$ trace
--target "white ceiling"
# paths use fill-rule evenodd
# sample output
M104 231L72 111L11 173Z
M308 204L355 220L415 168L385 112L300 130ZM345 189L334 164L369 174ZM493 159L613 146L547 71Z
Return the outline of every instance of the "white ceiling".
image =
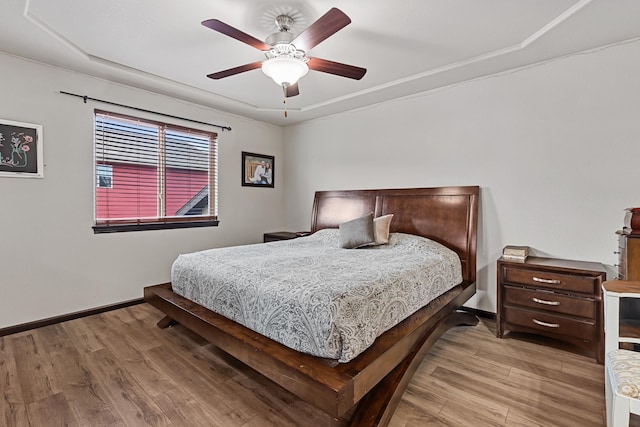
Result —
M640 0L332 0L283 1L221 0L1 0L0 51L109 79L230 112L280 125L296 123L416 93L594 48L640 37ZM208 79L206 74L265 59L264 55L252 47L202 26L200 21L216 18L261 40L277 30L273 20L278 14L287 13L295 18L293 32L297 34L333 7L339 7L353 22L311 50L312 56L367 68L367 74L359 81L313 71L299 81L301 95L287 100L288 117L284 118L282 90L258 69L219 80Z

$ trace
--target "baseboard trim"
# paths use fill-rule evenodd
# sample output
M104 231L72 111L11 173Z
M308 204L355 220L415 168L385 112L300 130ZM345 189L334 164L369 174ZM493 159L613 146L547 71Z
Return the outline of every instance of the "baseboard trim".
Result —
M85 310L30 322L0 329L0 337L18 333L67 321L102 313L139 304L144 302L143 298L136 299Z
M483 310L461 306L460 310L468 312L475 315L479 317L485 318L496 321L496 314L494 313Z

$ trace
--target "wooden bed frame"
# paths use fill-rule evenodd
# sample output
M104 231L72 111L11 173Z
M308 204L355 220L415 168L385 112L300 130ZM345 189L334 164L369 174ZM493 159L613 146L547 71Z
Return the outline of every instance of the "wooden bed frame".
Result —
M394 213L390 232L401 232L424 236L444 244L457 252L462 262L463 282L434 300L405 320L376 339L373 345L348 363L339 364L295 351L257 333L172 292L170 283L144 288L144 299L167 315L157 325L165 328L175 321L201 336L227 353L256 370L266 377L332 416L332 426L386 426L413 374L430 348L444 332L456 325L475 325L478 319L469 313L457 311L475 292L477 215L479 191L477 186L463 187L338 191L316 192L314 201L311 232L326 228L336 228L340 223L371 212L377 216Z

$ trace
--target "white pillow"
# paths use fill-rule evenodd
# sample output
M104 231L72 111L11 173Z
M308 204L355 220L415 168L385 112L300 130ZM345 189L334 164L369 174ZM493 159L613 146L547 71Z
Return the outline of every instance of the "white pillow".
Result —
M373 220L374 225L374 229L375 245L387 244L389 240L390 225L393 215L394 214L389 214L382 216L378 217Z

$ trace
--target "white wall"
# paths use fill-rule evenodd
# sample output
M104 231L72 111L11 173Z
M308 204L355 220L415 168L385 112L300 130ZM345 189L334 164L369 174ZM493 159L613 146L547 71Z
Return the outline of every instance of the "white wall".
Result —
M601 262L613 267L617 243L614 231L621 227L625 208L640 204L640 41L562 59L351 112L285 128L285 212L288 228L294 230L309 229L313 193L318 190L481 185L478 246L478 294L467 305L495 313L495 262L506 244L529 245L538 255Z
M214 247L261 242L263 232L282 229L283 190L281 168L283 130L279 127L200 107L166 97L5 55L0 55L0 118L43 125L45 166L43 179L0 178L0 328L142 297L143 286L170 281L170 265L179 253ZM218 227L106 234L95 235L92 230L93 212L93 109L97 108L134 115L142 114L97 103L83 103L81 99L60 95L58 91L66 91L206 122L232 126L232 132L221 132L215 128L202 127L219 133L219 211L220 223ZM241 187L241 150L276 156L275 189ZM178 124L197 127L187 122L173 121ZM160 116L148 116L161 121Z

